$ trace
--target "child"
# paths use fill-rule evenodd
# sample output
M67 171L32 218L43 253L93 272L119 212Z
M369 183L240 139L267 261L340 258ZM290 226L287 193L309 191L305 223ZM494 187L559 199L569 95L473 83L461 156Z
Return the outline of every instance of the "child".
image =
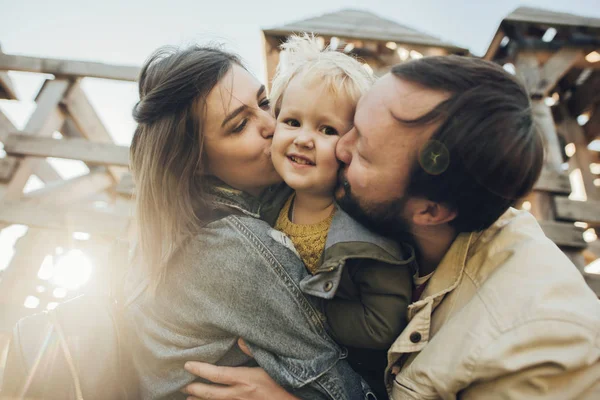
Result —
M288 236L311 274L300 284L305 293L329 299L324 310L333 337L340 343L349 348L349 361L354 369L361 374L380 398L387 398L384 383L384 371L387 363L386 352L405 326L407 307L411 298L414 255L409 245L402 247L367 230L351 218L335 204L333 196L339 165L334 151L339 137L352 129L355 106L360 96L367 91L373 79L358 61L348 55L331 50L320 51L315 38L294 36L283 45L282 59L273 82L271 100L277 121L272 147L272 160L277 171L294 192L287 200L274 226Z

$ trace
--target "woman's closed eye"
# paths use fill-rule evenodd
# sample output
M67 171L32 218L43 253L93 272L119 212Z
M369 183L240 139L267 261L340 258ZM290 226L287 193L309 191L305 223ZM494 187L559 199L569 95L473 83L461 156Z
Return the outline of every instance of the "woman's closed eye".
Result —
M234 133L239 133L243 131L247 125L248 121L248 118L244 118L235 128L233 128L231 132Z
M265 98L259 103L259 107L265 111L270 109L270 101L268 98Z

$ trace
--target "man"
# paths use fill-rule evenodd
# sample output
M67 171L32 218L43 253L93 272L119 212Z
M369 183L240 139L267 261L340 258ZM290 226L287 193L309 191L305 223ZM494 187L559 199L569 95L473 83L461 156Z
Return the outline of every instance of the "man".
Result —
M396 66L391 73L381 78L356 106L355 127L338 141L337 155L342 164L336 196L342 207L367 226L399 240L411 240L417 251L420 270L414 282L419 296L409 308L409 325L389 349L386 382L392 399L476 398L495 399L600 399L600 303L573 264L546 236L531 215L508 207L531 190L540 173L543 161L543 143L533 123L529 98L517 80L492 63L476 59L451 56L425 58ZM189 385L186 392L204 399L293 399L258 369L218 367L188 362L188 371L228 386L211 386L198 383Z

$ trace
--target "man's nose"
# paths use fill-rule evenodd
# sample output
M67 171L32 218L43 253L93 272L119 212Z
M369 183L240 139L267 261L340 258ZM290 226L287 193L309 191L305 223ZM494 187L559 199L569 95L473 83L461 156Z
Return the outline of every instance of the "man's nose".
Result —
M350 164L352 157L352 151L355 145L356 130L357 129L353 128L340 138L337 143L336 148L336 156L338 160L344 164Z

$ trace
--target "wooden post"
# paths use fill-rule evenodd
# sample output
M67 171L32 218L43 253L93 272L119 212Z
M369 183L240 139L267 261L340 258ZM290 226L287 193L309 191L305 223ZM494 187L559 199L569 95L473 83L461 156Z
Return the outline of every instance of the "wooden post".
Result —
M64 121L64 114L55 112L59 106L60 102L67 91L70 85L69 81L59 79L48 82L38 97L37 107L24 129L22 134L29 135L36 135L44 137L50 137L53 132L61 127ZM36 169L40 163L39 159L24 158L20 163L19 167L8 184L5 192L0 200L0 203L4 201L16 200L21 197L24 186L31 175Z
M265 85L267 88L268 92L270 92L273 77L274 77L277 66L279 62L279 54L280 52L279 47L280 43L275 37L267 35L263 31L263 45L264 63L266 67L266 80Z

